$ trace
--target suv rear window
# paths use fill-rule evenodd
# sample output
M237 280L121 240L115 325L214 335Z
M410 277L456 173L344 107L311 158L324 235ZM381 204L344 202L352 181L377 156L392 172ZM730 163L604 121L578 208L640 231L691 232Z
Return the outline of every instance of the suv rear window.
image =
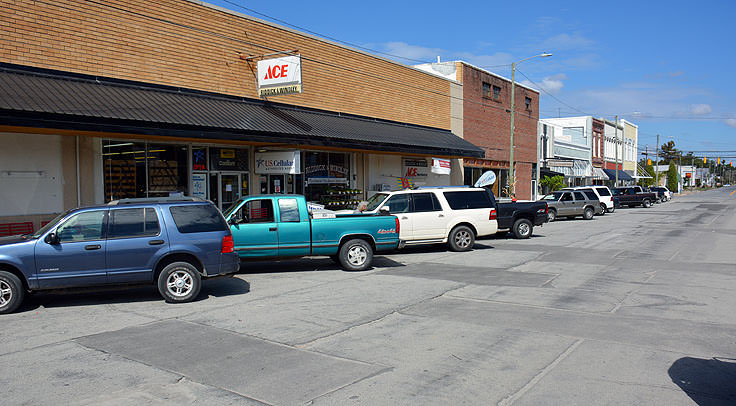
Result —
M213 205L207 204L198 204L196 205L190 205L174 206L170 207L170 211L180 233L190 233L220 231L226 231L228 226L221 214Z
M476 190L478 191L468 191L444 192L443 194L451 208L454 210L471 209L488 208L493 208L493 206L487 191Z

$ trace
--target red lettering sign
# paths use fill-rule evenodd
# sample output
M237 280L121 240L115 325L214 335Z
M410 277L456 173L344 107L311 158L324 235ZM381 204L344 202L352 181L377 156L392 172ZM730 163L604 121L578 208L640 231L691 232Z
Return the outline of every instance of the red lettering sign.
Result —
M274 66L269 66L266 73L265 79L285 78L287 77L288 69L288 65L278 65Z
M412 177L417 176L418 170L418 168L407 168L406 178L407 177Z

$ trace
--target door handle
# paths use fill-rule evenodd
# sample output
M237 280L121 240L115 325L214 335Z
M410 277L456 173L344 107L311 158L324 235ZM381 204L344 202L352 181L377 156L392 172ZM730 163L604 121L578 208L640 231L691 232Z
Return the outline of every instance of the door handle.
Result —
M97 244L95 245L87 245L85 246L85 250L97 250L101 248L101 245Z
M407 220L408 218L404 216L400 219Z
M439 214L438 217L442 218L445 217L443 214Z
M270 226L269 231L277 231L277 227L271 227Z
M150 245L160 245L164 244L164 240L151 240L147 243Z

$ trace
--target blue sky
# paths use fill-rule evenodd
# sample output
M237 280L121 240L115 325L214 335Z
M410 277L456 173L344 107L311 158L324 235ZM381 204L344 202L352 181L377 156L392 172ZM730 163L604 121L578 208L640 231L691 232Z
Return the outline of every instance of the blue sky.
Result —
M685 151L730 150L736 162L736 84L732 75L736 70L736 1L689 1L546 2L444 1L404 2L376 0L368 2L322 1L278 1L210 0L213 4L267 20L268 18L240 7L236 4L285 22L331 38L397 56L391 58L406 64L435 61L438 55L444 61L461 59L507 77L511 74L510 63L544 52L551 52L553 57L527 60L518 66L516 80L542 89L540 107L541 117L588 115L613 119L615 114L639 125L639 144L654 149L657 133L661 144L671 139Z

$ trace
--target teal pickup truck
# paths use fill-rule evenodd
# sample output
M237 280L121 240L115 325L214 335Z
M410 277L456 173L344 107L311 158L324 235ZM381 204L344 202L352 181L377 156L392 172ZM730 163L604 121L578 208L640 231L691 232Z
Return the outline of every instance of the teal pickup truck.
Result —
M356 271L370 268L374 252L388 252L400 247L398 218L392 215L374 214L333 214L320 212L310 213L304 195L249 195L236 201L224 214L232 232L235 250L242 259L254 259L314 256L329 256L347 270Z

